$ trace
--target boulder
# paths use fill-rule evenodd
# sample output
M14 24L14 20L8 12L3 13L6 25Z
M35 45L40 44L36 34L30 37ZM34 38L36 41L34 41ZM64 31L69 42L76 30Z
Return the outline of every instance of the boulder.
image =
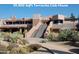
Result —
M0 41L0 45L2 45L6 47L9 46L9 42L4 41Z

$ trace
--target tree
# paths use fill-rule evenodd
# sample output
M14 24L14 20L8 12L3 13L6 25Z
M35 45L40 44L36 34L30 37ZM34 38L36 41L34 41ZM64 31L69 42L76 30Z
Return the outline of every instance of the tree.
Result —
M73 13L72 12L70 18L73 23L74 31L75 29L75 23L74 23L76 19Z
M79 24L79 15L77 18Z
M79 31L79 16L77 17L78 23L76 26L77 26L77 30Z
M73 13L72 12L70 17L72 20L73 22L75 19L75 17Z

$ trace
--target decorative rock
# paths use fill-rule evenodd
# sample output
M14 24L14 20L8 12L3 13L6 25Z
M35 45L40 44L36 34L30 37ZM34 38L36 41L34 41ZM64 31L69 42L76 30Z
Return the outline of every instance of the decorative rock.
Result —
M6 47L9 46L9 42L4 41L0 41L0 45L2 45Z

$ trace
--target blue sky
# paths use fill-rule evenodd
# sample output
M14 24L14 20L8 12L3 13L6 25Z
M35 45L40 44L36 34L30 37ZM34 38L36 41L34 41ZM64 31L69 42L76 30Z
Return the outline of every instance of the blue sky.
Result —
M31 18L33 14L42 14L40 15L46 16L58 14L62 14L66 16L70 16L71 12L72 13L76 16L79 16L79 5L77 4L78 5L74 4L68 5L68 7L15 7L11 4L4 4L0 5L0 18L8 18L12 16L16 16L18 18L26 17L30 17Z

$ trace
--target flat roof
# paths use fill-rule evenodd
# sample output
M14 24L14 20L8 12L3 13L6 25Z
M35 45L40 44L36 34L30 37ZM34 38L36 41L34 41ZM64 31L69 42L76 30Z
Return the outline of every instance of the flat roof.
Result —
M9 20L4 20L7 22L11 22L22 21L32 21L31 17L30 19L24 18L20 18L22 19L11 20L13 19Z
M28 25L26 24L20 24L16 25L14 24L12 25L2 25L1 24L0 29L2 29L5 28L3 29L8 28L27 28ZM29 25L31 25L30 23Z

